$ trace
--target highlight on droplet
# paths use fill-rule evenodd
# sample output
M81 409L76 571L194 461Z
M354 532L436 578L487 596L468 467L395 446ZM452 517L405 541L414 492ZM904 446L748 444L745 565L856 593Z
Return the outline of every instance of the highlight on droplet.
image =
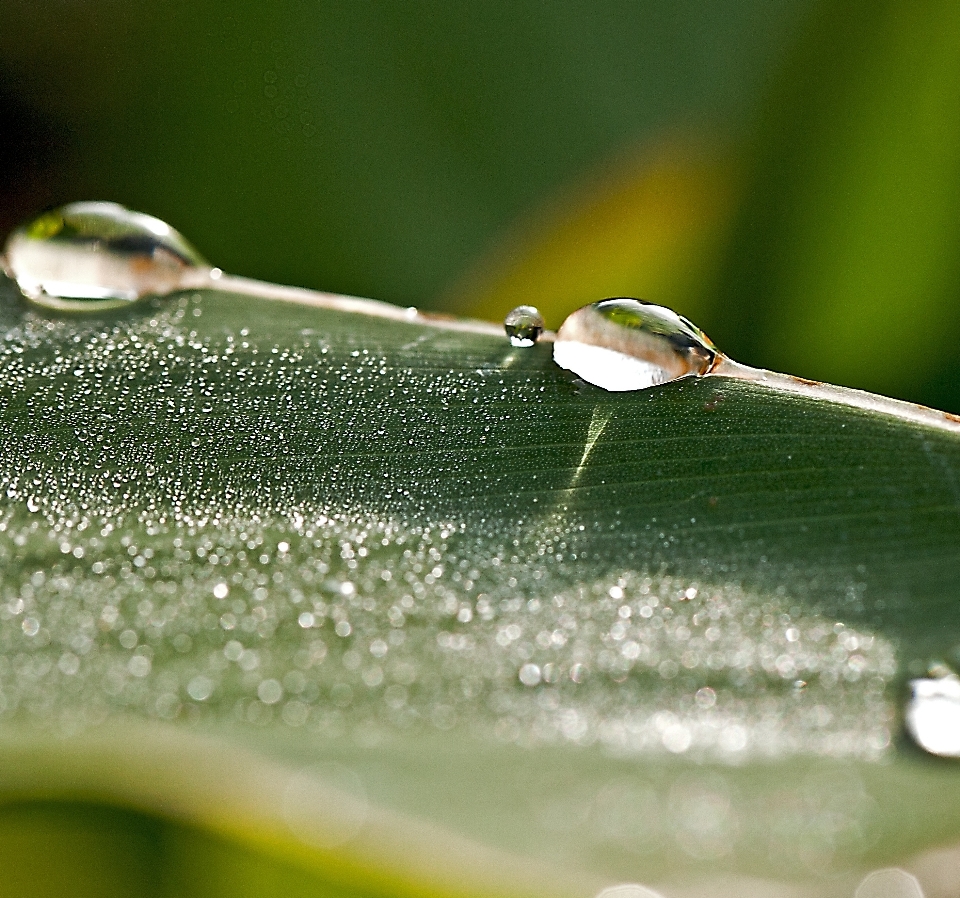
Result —
M84 309L121 306L147 295L161 295L206 284L210 279L211 268L199 253L175 230L161 220L111 202L76 202L44 213L14 230L5 244L6 268L24 295L33 302L55 308Z
M670 309L632 298L621 297L608 299L581 308L567 318L556 335L553 352L555 362L589 383L614 392L640 390L686 377L704 375L712 369L720 354L706 335L690 322Z
M950 673L941 677L915 679L910 682L911 694L904 718L907 731L918 746L928 753L942 757L960 758L960 676Z
M899 868L887 868L872 872L865 877L854 894L854 898L924 898L924 894L919 882L914 876Z

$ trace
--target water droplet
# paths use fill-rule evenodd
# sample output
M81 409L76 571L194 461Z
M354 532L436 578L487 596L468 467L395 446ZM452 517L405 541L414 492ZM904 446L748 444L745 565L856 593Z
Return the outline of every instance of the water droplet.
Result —
M520 668L518 676L521 682L526 686L537 686L541 681L541 669L536 665L531 663L527 663Z
M695 702L698 707L706 709L712 708L716 703L717 698L715 690L709 687L702 687L695 693Z
M538 309L529 305L520 305L508 313L504 321L504 327L512 345L516 347L529 347L535 344L544 330L544 320Z
M191 698L197 701L205 701L212 695L214 684L210 678L202 675L193 678L187 685L187 692Z
M662 898L661 894L639 884L625 884L604 888L595 898Z
M920 885L916 878L900 868L889 868L875 871L867 875L856 890L854 898L924 898L924 894Z
M282 698L283 692L281 685L277 680L270 678L262 681L258 687L258 696L263 703L267 704L275 704Z
M5 248L7 269L25 296L40 304L56 308L87 309L124 305L146 295L160 295L200 285L210 278L210 266L181 235L159 219L107 202L77 202L45 213L16 229L9 237Z
M916 743L927 752L944 757L960 757L960 678L952 673L944 676L911 680L910 684L912 695L906 711L905 720L907 730Z
M720 355L709 339L696 326L669 309L632 298L612 298L583 307L569 316L558 331L553 351L555 362L595 386L618 392L642 389L689 376L700 376L709 372Z

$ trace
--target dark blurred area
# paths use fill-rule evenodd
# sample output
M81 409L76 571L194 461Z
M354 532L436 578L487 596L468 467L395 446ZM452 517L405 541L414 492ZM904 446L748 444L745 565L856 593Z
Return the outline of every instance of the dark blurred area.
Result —
M0 82L0 163L0 233L6 233L20 221L44 207L56 201L60 193L55 183L58 177L57 166L67 136L49 119L30 106L12 90L8 83Z

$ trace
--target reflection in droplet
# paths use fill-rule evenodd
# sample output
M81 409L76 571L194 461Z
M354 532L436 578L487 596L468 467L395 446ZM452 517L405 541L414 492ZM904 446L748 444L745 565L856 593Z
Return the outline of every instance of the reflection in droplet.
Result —
M159 219L107 202L77 202L45 213L15 230L9 237L5 248L7 269L25 296L39 304L60 308L80 309L122 305L149 294L160 295L200 285L210 279L210 266L181 235Z
M945 676L912 680L910 684L912 693L906 712L905 721L908 732L920 747L931 754L946 757L960 757L960 679L953 673Z
M625 884L604 888L595 898L664 898L661 894L644 886L637 884Z
M583 307L569 316L558 331L553 352L555 362L590 383L610 391L622 392L647 388L683 377L704 375L712 369L719 355L709 338L687 320L669 309L630 298L613 298Z
M512 345L518 347L529 347L535 344L543 332L545 325L544 320L538 309L529 305L520 305L508 313L504 320L504 327Z
M896 868L889 868L875 871L866 876L855 892L854 898L924 898L923 891L917 879L902 869Z

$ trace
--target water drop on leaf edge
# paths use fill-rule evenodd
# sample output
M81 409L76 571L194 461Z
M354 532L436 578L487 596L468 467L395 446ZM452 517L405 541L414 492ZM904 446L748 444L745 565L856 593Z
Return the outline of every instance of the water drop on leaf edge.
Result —
M111 202L90 201L73 203L45 212L14 230L5 244L6 270L27 299L39 305L60 310L82 311L124 306L148 295L162 295L207 284L211 279L211 267L196 250L175 230L161 220Z
M612 392L624 392L647 388L689 376L701 376L711 371L720 355L707 336L683 317L667 308L632 298L622 297L608 299L582 307L566 319L557 334L554 346L554 360L589 383Z

